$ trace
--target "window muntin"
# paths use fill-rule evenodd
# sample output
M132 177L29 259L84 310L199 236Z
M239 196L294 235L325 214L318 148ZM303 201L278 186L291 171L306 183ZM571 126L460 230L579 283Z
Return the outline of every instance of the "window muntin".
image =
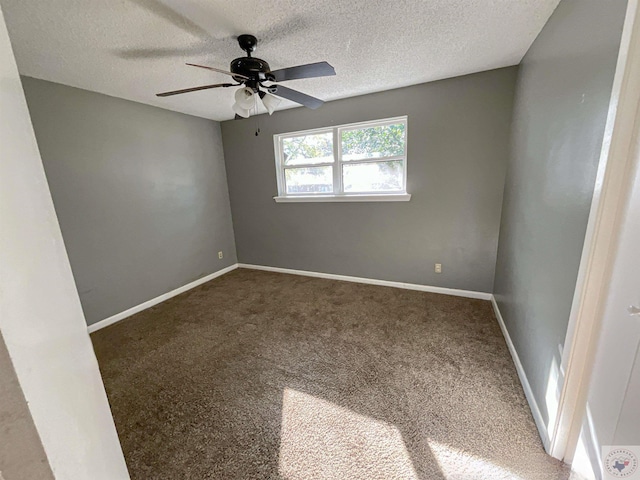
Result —
M407 116L376 121L359 123L293 133L274 135L274 139L279 196L339 196L371 194L399 194L406 193L406 160Z

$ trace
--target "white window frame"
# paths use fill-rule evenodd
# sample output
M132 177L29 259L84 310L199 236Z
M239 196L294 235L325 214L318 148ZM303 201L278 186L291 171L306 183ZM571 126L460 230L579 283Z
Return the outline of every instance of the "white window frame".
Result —
M408 201L412 196L406 192L407 180L407 157L408 127L407 116L402 116L372 121L361 122L280 134L274 134L274 147L278 193L274 200L279 203L302 202L342 202L365 201ZM340 139L343 131L390 125L403 123L405 127L405 135L404 150L403 155L347 161L342 161L342 147ZM403 160L403 189L384 192L344 192L342 182L343 177L342 170L344 165L352 165ZM333 152L334 162L329 162L285 166L282 147L284 139L306 135L322 134L323 133L333 133ZM333 193L286 193L285 171L288 168L321 167L328 166L333 167Z

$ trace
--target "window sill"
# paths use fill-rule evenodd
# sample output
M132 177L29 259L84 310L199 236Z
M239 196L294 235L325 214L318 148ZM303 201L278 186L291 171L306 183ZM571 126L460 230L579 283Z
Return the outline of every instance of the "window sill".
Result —
M277 196L273 197L276 203L293 203L316 202L403 202L411 200L411 194L401 193L403 194L373 194L351 195L328 195L298 196Z

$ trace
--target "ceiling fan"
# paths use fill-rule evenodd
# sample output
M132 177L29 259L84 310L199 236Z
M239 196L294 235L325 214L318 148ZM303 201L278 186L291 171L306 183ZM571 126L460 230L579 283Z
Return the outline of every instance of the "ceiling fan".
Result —
M244 86L236 92L235 97L236 103L232 106L237 118L248 118L252 109L257 110L257 99L260 98L270 115L281 101L278 97L287 99L312 109L316 109L324 103L322 100L278 84L280 82L291 80L335 75L335 69L327 62L320 62L281 69L272 71L268 63L261 59L251 56L257 45L257 39L254 35L244 34L237 38L240 48L246 52L246 57L235 58L230 65L230 71L202 65L187 63L187 65L206 69L231 76L236 83L224 83L207 85L160 93L156 96L164 97L214 88L238 86Z

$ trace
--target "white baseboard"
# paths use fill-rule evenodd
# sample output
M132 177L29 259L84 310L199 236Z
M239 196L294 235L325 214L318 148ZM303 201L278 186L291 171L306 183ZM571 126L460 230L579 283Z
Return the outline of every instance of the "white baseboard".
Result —
M550 441L547 429L540 410L534 396L525 372L507 329L494 296L491 294L491 301L496 317L501 329L511 355L516 368L517 373L523 388L526 398L528 402L536 425L543 443L545 449L548 453L550 446Z
M215 272L192 282L176 289L166 293L112 316L88 326L88 332L91 333L98 330L113 324L142 311L189 290L225 274L238 268L237 263Z
M421 291L477 299L488 300L492 300L492 294L490 293L431 286L399 282L382 280L367 278L325 273L257 265L239 263L237 267L242 268L305 276L359 283Z
M91 333L122 320L175 296L227 273L237 268L242 268L268 271L314 277L361 283L414 290L486 300L491 300L492 296L490 293L463 290L406 283L340 275L323 273L247 264L235 264L201 278L195 281L159 296L112 316L88 326L88 332Z

